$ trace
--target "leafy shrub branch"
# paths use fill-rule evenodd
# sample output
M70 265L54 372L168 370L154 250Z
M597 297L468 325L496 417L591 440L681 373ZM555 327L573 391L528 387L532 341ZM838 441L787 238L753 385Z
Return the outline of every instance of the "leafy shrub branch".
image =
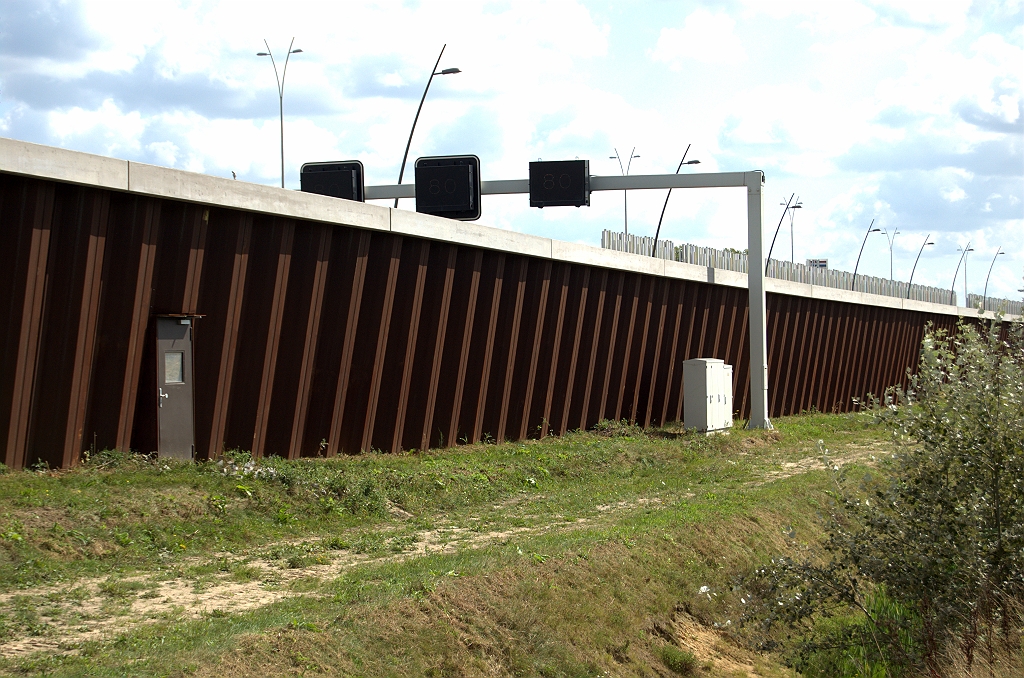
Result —
M962 322L953 335L929 330L922 343L920 365L905 391L895 386L873 402L878 422L892 431L895 452L885 465L882 480L865 475L857 485L850 472L837 470L834 500L827 518L828 535L821 548L803 559L778 558L743 581L754 604L748 620L756 619L767 632L775 625L799 631L793 650L794 662L806 675L899 675L921 671L943 676L952 656L960 657L967 670L980 658L990 667L1008 662L1020 666L1022 607L1024 600L1024 342L1021 324L981 327Z

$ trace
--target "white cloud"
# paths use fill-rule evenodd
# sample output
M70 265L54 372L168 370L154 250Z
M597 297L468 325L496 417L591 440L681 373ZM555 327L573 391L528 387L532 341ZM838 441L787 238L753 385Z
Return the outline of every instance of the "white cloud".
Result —
M151 152L161 165L171 167L175 166L179 150L177 145L169 141L164 141L160 142L152 142L145 147Z
M944 189L941 192L942 197L949 202L954 203L966 199L967 194L960 186Z
M89 137L98 141L102 146L105 153L116 156L138 151L140 147L140 138L147 125L141 114L136 111L123 112L109 99L104 101L98 109L90 111L77 107L64 111L52 111L48 117L51 131L63 142L70 142L76 138Z
M737 64L747 60L747 54L739 37L734 33L735 19L723 13L714 14L702 8L687 16L682 29L670 28L663 28L651 56L655 61L667 63L675 70L681 70L690 60L708 64Z

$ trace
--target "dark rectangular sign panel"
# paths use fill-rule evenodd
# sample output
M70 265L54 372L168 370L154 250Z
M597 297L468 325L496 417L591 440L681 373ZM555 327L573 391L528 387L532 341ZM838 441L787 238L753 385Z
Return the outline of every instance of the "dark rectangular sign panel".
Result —
M421 158L415 162L416 211L459 220L476 220L481 216L480 193L480 161L476 155Z
M590 204L589 160L571 160L569 161L538 161L529 163L530 207L571 206L579 207Z
M350 200L364 202L364 175L362 163L358 161L343 161L339 162L328 162L306 163L300 168L300 187L302 192L312 193Z

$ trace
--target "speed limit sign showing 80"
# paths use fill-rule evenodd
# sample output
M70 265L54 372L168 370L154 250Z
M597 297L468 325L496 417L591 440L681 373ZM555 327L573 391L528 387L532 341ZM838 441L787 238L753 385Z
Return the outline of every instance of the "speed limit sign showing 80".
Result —
M415 164L415 187L416 211L459 220L477 220L481 214L481 206L480 159L474 155L419 158Z
M590 204L589 160L570 160L568 161L538 161L529 163L530 207L571 206L579 207Z

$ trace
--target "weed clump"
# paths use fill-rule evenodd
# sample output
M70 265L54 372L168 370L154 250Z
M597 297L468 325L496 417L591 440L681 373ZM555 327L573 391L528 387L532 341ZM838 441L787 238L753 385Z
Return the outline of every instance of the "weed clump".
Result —
M692 675L695 671L697 667L697 660L694 654L688 651L683 650L673 645L664 645L661 650L661 659L665 666L678 675Z
M604 419L594 425L594 432L603 437L618 438L645 439L647 435L643 428L638 425L629 423L628 419L623 419L619 421Z

